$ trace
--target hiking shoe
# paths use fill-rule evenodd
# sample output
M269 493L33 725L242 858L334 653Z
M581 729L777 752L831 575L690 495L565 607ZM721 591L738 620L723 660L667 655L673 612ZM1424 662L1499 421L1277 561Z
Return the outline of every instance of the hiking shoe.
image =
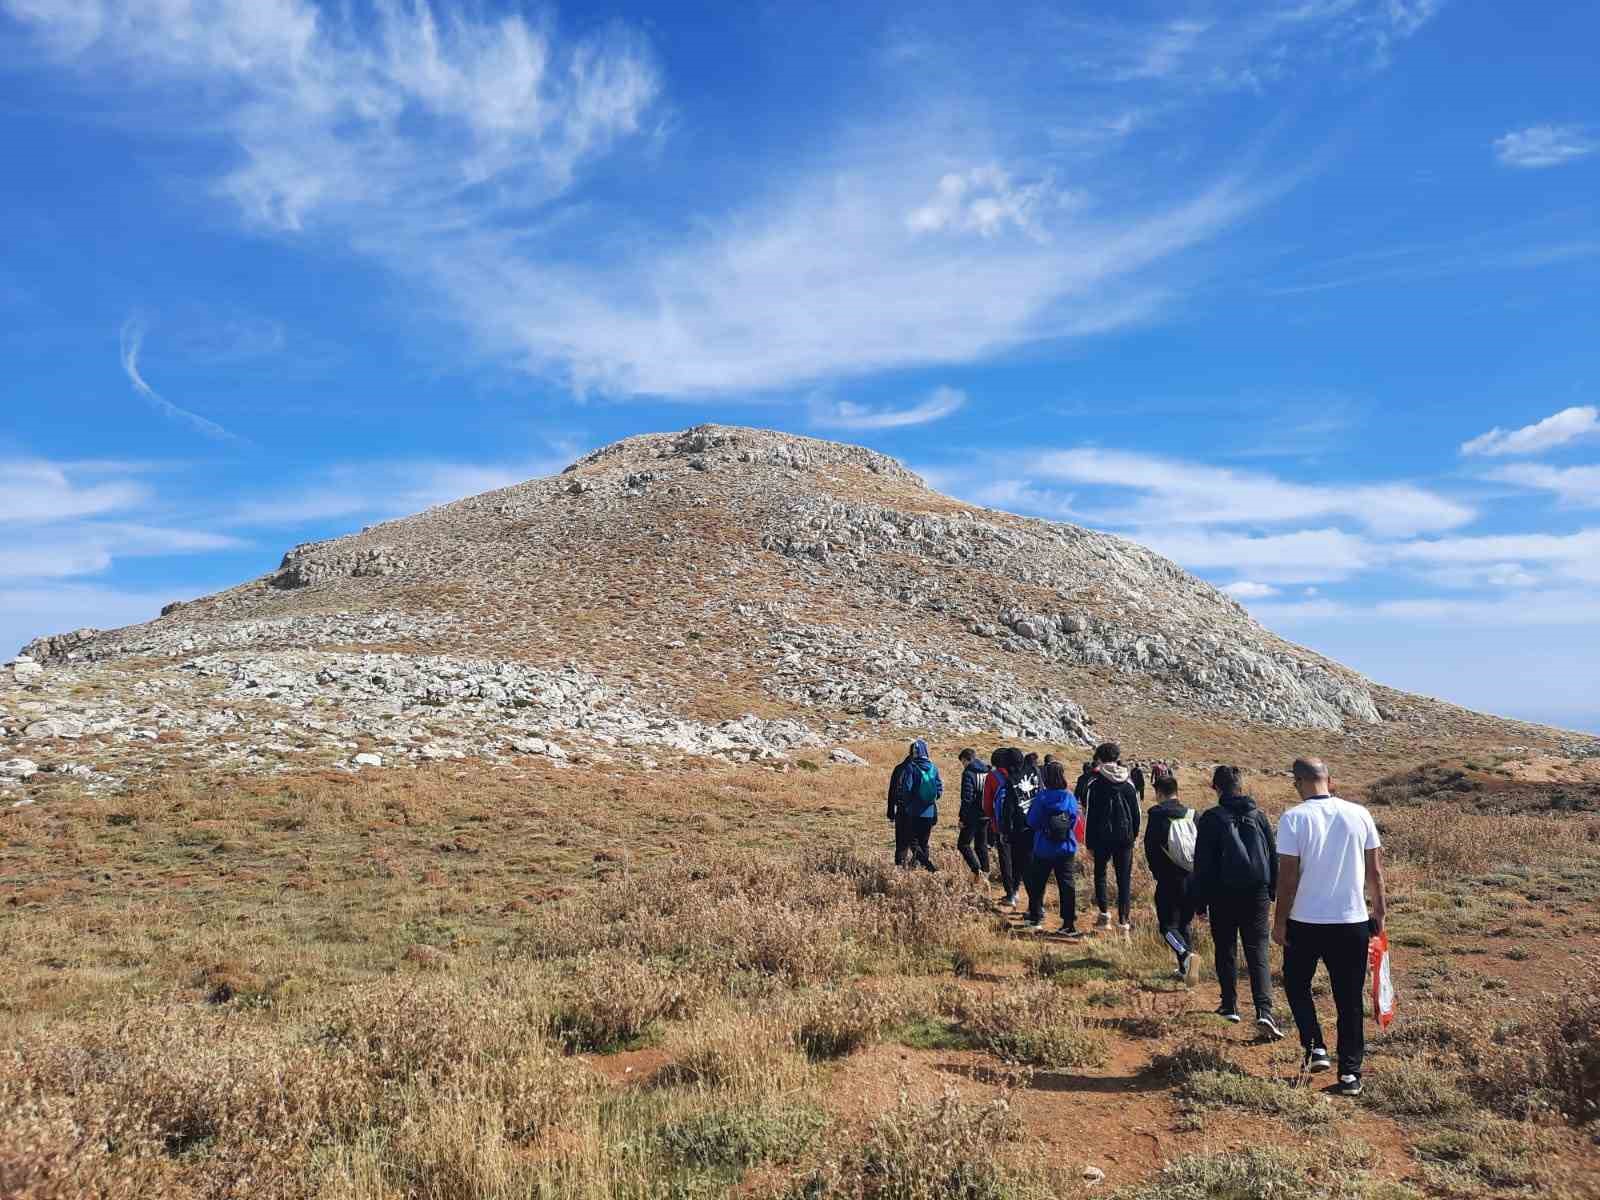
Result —
M1070 940L1077 940L1081 939L1083 935L1075 926L1064 923L1058 931L1060 935Z
M1026 929L1032 931L1040 931L1043 927L1043 923L1042 919L1034 919L1030 918L1025 920L1023 924Z
M1111 918L1108 912L1102 911L1097 915L1096 924L1096 928L1109 928L1111 925Z
M1361 1095L1363 1090L1361 1077L1357 1074L1341 1074L1337 1085L1332 1089L1337 1095L1349 1097L1357 1097Z
M999 900L999 906L1003 908L1016 908L1016 897L1008 895Z
M1259 1033L1264 1037L1275 1041L1284 1039L1286 1035L1279 1025L1275 1021L1270 1013L1259 1013L1256 1018L1255 1023Z
M1220 1016L1225 1020L1231 1023L1240 1023L1242 1019L1239 1013L1234 1009L1223 1006L1219 1006L1219 1008L1215 1010L1215 1014Z
M1199 962L1197 956L1191 951L1184 956L1180 970L1181 975L1186 984L1192 987L1198 982Z
M1318 1047L1307 1050L1303 1061L1302 1070L1310 1074L1317 1074L1326 1072L1332 1069L1332 1065L1328 1052L1325 1048Z
M1118 927L1120 931L1126 934L1131 932L1132 928L1131 922L1120 922Z

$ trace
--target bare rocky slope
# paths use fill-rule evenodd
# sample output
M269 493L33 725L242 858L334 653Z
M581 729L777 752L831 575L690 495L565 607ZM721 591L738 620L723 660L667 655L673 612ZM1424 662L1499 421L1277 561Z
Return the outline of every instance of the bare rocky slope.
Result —
M987 733L1069 748L1137 720L1315 731L1360 741L1447 728L1461 739L1548 742L1555 734L1390 691L1265 630L1228 597L1154 553L1118 537L969 506L933 492L898 462L861 448L753 429L703 425L680 433L633 437L587 455L564 472L288 551L277 571L225 592L169 608L144 626L41 637L0 675L0 778L20 781L45 764L96 781L179 758L250 769L476 757L622 758L649 766L683 756L852 758L838 744L908 730Z

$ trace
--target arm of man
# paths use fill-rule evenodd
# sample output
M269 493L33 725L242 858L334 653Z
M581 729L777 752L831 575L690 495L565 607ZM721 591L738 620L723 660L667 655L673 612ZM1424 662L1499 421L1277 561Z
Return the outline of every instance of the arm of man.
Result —
M1281 873L1275 833L1273 823L1263 815L1260 821L1260 826L1265 837L1269 868L1268 898L1276 898Z
M1369 894L1369 910L1371 918L1375 922L1374 931L1379 933L1385 928L1386 912L1386 887L1381 846L1365 850L1365 858L1367 889Z
M1287 928L1300 880L1300 864L1298 856L1280 853L1278 857L1277 895L1272 940L1281 947L1286 944Z

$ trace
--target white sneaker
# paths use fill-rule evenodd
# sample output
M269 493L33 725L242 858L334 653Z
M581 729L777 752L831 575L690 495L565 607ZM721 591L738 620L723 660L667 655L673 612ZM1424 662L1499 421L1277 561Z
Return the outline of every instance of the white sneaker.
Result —
M1111 925L1111 918L1108 912L1103 911L1098 914L1096 921L1096 928L1109 928Z
M1124 934L1131 933L1132 925L1130 922L1121 922L1118 927L1120 931L1124 933Z
M1286 1037L1284 1031L1280 1028L1271 1015L1263 1013L1257 1016L1255 1022L1259 1032L1262 1036L1271 1040L1282 1040Z

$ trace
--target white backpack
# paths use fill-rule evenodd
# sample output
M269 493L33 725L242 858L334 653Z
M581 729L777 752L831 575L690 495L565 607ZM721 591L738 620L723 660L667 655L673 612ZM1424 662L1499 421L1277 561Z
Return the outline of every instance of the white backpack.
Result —
M1186 873L1194 870L1197 830L1193 810L1189 810L1182 818L1171 820L1165 850L1168 857Z

